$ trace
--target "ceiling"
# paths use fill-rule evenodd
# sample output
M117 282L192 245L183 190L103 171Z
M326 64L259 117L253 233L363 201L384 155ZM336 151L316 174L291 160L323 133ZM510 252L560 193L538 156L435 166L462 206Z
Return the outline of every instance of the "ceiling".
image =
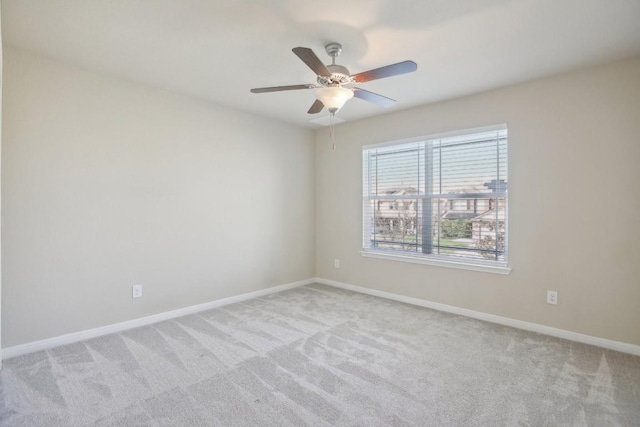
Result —
M317 127L306 112L315 98L313 89L252 95L249 90L254 87L315 83L315 74L290 51L295 46L311 47L326 64L330 62L323 45L334 41L343 44L343 51L337 62L355 73L410 59L418 64L418 72L360 84L362 88L399 100L388 110L355 98L350 100L336 115L349 121L479 92L595 64L640 55L640 0L348 0L341 2L307 0L2 0L2 28L4 44L63 61L82 67L190 95L214 103L306 127Z

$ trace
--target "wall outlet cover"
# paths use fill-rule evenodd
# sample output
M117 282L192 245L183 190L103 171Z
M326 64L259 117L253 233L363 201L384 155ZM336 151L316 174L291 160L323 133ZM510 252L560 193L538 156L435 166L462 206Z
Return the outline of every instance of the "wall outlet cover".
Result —
M132 298L138 298L142 297L142 285L138 284L132 286Z

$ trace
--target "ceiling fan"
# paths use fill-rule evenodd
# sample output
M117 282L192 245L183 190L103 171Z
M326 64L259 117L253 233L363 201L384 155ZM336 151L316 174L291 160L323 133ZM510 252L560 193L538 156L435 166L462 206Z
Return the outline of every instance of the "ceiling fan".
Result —
M311 49L303 47L298 47L291 49L307 66L317 74L317 84L305 84L257 88L251 89L251 93L261 93L307 89L316 89L316 100L307 112L309 114L315 114L321 112L326 107L332 117L341 108L348 99L355 97L385 107L393 105L396 100L356 87L351 85L416 71L418 65L412 61L405 61L352 75L346 67L336 64L335 61L342 51L342 46L338 43L330 43L325 46L326 53L332 58L332 63L325 66Z

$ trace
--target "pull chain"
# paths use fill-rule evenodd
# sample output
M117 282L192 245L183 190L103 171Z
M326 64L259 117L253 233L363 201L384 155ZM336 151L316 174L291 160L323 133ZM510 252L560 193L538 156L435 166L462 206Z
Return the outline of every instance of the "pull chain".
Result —
M334 115L332 112L330 115L330 128L329 135L332 143L331 146L332 151L335 151L336 147L335 141L334 122Z

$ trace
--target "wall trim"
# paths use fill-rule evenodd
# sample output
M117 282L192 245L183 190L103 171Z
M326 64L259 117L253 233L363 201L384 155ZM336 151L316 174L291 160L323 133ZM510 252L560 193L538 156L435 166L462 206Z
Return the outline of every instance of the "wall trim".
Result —
M423 254L414 256L394 253L386 253L379 250L365 250L360 251L361 256L369 258L374 258L395 261L423 264L449 268L483 272L506 275L510 275L511 268L506 265L490 264L483 264L478 262L474 263L440 259L433 256L419 256Z
M603 348L640 356L640 345L636 345L592 336L561 329L486 313L416 298L344 283L322 278L315 278L315 282L352 291L397 301L450 313L529 331Z
M293 282L255 291L178 309L127 321L81 331L41 340L18 345L2 349L1 355L4 361L14 357L81 341L144 326L179 317L200 312L214 308L244 301L314 283L314 277L304 280Z

